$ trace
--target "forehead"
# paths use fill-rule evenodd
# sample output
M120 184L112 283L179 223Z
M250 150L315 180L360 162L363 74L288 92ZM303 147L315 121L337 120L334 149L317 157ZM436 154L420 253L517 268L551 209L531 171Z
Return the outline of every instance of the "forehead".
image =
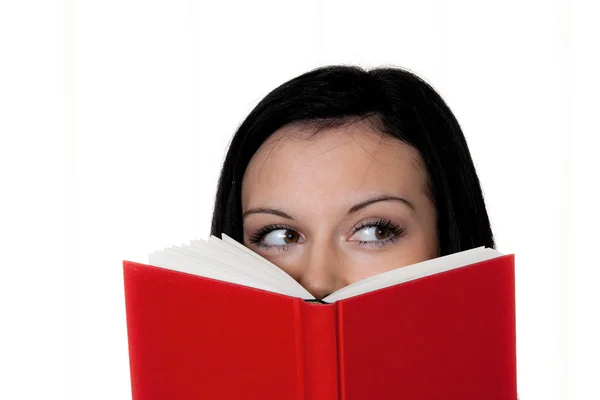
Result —
M350 125L322 130L315 134L314 128L300 125L285 127L275 132L261 147L253 157L245 173L242 188L242 200L244 208L268 205L282 205L281 201L289 201L295 199L320 206L326 206L325 202L342 203L360 200L371 194L394 194L414 197L425 191L426 183L426 175L420 155L415 149L397 139L378 131L366 122L358 122Z

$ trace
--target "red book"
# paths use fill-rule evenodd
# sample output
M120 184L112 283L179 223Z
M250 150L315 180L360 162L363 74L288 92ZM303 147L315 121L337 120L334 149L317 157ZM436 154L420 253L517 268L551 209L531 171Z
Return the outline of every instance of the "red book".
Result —
M516 400L516 376L514 256L501 254L491 249L476 249L390 271L349 286L318 302L299 287L294 294L276 293L290 290L292 283L259 256L232 242L211 238L212 252L206 243L195 242L190 246L169 249L150 257L150 265L123 261L132 390L133 400L170 399L234 399L355 400L359 399L464 400ZM259 275L251 276L260 267L266 267Z

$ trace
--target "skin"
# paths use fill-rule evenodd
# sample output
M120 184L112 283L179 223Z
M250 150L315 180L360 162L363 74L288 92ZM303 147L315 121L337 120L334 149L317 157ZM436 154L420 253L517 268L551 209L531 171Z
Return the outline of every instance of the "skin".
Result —
M246 171L242 184L242 210L244 214L244 244L283 269L318 299L350 284L373 275L436 257L439 253L437 240L436 211L429 194L426 174L421 157L415 149L396 139L378 131L365 120L345 126L327 129L316 134L310 126L294 125L285 127L275 132L254 155Z

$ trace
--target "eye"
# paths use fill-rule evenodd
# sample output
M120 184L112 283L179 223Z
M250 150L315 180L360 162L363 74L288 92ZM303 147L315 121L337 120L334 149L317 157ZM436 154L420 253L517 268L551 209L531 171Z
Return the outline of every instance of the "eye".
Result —
M355 240L362 241L371 241L382 240L386 239L392 235L392 234L388 229L376 226L369 226L361 229L352 236Z
M401 228L397 225L392 224L390 220L377 220L379 221L367 222L362 222L353 229L353 233L349 240L352 241L358 241L360 246L365 246L369 245L374 246L382 246L399 239L406 229Z
M265 245L276 246L297 243L299 239L299 235L296 231L288 229L278 229L273 231L263 236L262 240Z
M273 249L280 250L287 250L289 246L299 243L302 243L302 238L298 231L286 225L273 224L265 226L258 230L249 239L250 243L267 250Z

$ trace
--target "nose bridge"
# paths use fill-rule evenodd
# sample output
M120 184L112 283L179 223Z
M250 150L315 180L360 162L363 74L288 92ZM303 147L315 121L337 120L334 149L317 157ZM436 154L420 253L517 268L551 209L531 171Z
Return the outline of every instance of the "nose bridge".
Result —
M319 300L331 293L340 288L340 284L343 280L341 276L341 255L335 244L330 240L323 239L313 241L306 250L306 266L299 282L303 286L314 296Z

